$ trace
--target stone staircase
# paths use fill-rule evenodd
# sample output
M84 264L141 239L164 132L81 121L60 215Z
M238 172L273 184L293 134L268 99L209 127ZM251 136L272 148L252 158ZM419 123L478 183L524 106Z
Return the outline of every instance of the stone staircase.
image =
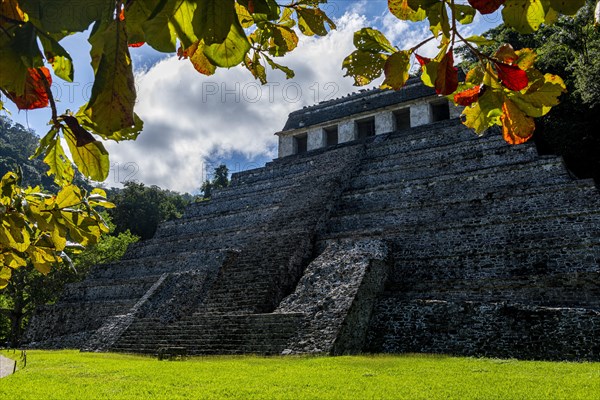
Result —
M304 314L300 313L276 314L242 314L238 315L230 314L195 314L173 324L164 324L160 320L144 319L136 320L110 351L156 354L163 348L183 348L187 355L232 354L255 353L260 354L280 354L288 348L298 329L304 321Z

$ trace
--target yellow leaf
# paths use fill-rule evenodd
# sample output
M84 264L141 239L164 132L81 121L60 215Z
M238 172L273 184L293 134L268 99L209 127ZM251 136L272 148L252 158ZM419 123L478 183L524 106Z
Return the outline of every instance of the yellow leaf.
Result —
M474 129L477 134L481 134L490 127L496 125L500 125L500 117L502 113L502 97L501 93L491 90L487 90L484 94L480 96L477 102L473 103L473 105L464 109L463 114L466 117L463 123L468 127Z
M23 216L16 214L3 215L1 226L0 224L0 243L19 252L24 252L29 248L31 243L30 238L31 240L30 234L26 227L26 222Z
M96 181L104 181L108 175L110 169L110 165L108 153L100 141L94 141L81 146L77 146L77 140L75 136L68 127L63 127L63 133L72 155L73 159L79 170L84 176Z
M507 0L502 11L503 20L506 25L515 29L520 33L525 34L533 33L538 30L541 24L545 22L546 16L546 2L543 0Z
M540 117L545 115L555 106L559 104L559 96L567 90L563 80L559 76L551 74L545 74L540 84L534 84L533 89L527 89L521 92L511 92L508 97L524 112L531 117Z
M62 146L59 138L55 138L52 144L51 143L44 159L44 161L49 167L48 175L53 174L55 182L61 186L64 186L70 184L74 176L74 171L70 161L67 157Z
M408 79L410 68L410 59L411 55L410 51L398 51L400 52L393 53L386 61L384 69L385 75L385 79L381 87L391 88L395 90L402 88Z
M80 190L77 186L71 184L63 187L57 195L55 200L55 204L60 208L65 208L74 206L81 203L82 196Z
M402 20L409 20L415 22L421 21L427 17L426 11L420 8L416 11L411 8L408 4L408 0L388 0L388 7L391 13L398 18Z

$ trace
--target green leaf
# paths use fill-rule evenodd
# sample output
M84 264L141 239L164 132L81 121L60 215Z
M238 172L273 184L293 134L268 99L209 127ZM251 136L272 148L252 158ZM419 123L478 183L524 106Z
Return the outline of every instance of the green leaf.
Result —
M296 7L295 9L298 16L298 25L300 30L304 35L311 36L315 35L322 36L327 35L327 30L324 24L327 24L331 30L336 28L335 24L323 11L318 8Z
M136 97L132 67L126 40L126 33L123 25L113 21L102 34L103 38L103 45L102 54L93 86L90 100L85 111L90 120L104 132L116 132L133 127L136 123L133 111Z
M235 21L235 23L231 25L231 29L226 39L223 43L217 43L204 47L204 54L214 65L227 68L235 66L241 63L251 47L243 29L239 23L239 21Z
M383 34L378 30L370 28L364 28L354 33L354 44L356 48L360 50L381 53L387 52L388 53L394 53L397 51Z
M40 246L31 246L27 252L35 268L41 273L45 275L50 272L52 266L60 261L60 257L57 256L54 249Z
M69 127L63 126L63 133L68 145L75 164L84 176L95 181L104 181L107 177L110 169L110 165L108 153L101 142L97 141L90 142L83 145L78 145L76 136Z
M95 124L85 113L87 104L82 106L76 115L79 124L83 127L107 140L113 140L118 142L124 140L135 140L141 132L143 128L143 122L138 115L134 113L134 125L131 127L125 128L115 132L112 132L102 125Z
M385 79L381 86L384 88L390 88L396 90L401 89L409 78L411 51L398 51L393 54L386 60L384 68L385 75Z
M428 9L427 15L430 25L430 29L434 36L439 36L441 32L446 38L450 38L450 25L449 18L445 3L438 3Z
M58 130L53 126L48 133L41 139L35 152L30 158L31 159L37 158L42 154L47 153L50 147L54 145L54 144L57 139Z
M35 27L29 22L28 22L14 30L14 36L10 44L18 53L21 60L27 68L35 68L44 66L43 58L38 45Z
M467 5L454 4L452 7L458 22L464 25L472 23L476 14L476 10L472 7Z
M169 22L169 16L161 14L152 19L144 22L143 22L142 26L145 36L146 43L158 51L167 53L176 51L177 34Z
M206 1L216 1L214 0L201 0L197 1L185 0L169 0L169 3L176 3L175 9L171 13L169 19L169 26L174 31L185 49L199 40L203 32L207 28L203 26L201 27L194 23L195 18L199 18L195 15L199 3L203 3ZM218 21L210 21L210 24L218 24ZM222 0L226 2L231 0ZM164 12L169 9L165 8Z
M289 68L279 64L273 61L272 59L265 55L266 56L264 56L267 62L271 67L273 69L280 70L285 73L286 77L286 79L292 79L295 75L294 71Z
M263 84L267 84L266 72L265 68L260 62L260 56L258 52L255 52L253 58L251 59L247 56L245 57L244 62L245 67L251 72L254 78L259 80Z
M569 15L575 15L579 9L585 6L586 0L548 0L552 8L553 9L562 14Z
M422 8L414 9L409 6L408 0L388 0L388 7L391 13L395 16L401 20L409 20L415 22L421 21L425 19L427 15L426 11Z
M21 7L28 15L32 21L46 32L51 33L74 32L84 32L95 21L112 17L115 10L115 2L112 0L54 0L50 1L40 0L21 0L19 3Z
M295 32L291 29L280 25L271 24L269 44L269 48L268 50L270 55L278 57L282 56L293 50L297 47L298 41L298 37Z
M540 117L545 115L555 106L559 104L559 98L562 93L566 92L566 87L562 79L556 75L546 74L543 79L543 84L533 91L525 90L521 92L511 92L507 95L517 107L531 117Z
M198 39L203 40L207 46L217 43L221 45L227 38L234 22L239 23L236 12L234 0L199 0L192 24L199 27Z
M388 55L385 54L369 52L361 50L356 50L344 59L342 67L347 70L345 76L352 76L355 81L355 85L360 86L366 85L371 82L382 74Z
M54 181L60 186L64 186L72 182L74 175L74 171L70 161L67 157L62 146L59 137L54 137L49 144L44 161L49 167L48 175L54 175Z
M44 53L47 60L52 65L55 75L68 82L73 82L74 73L72 59L69 53L52 37L43 35L39 37L44 49Z
M503 20L506 25L513 28L519 32L519 33L526 34L532 33L538 30L541 24L545 21L547 10L547 3L543 0L507 0L502 11Z
M487 46L496 44L497 43L493 40L488 39L484 37L476 35L475 35L465 38L465 40L478 46Z
M477 134L482 134L485 130L494 125L500 125L500 118L502 114L502 106L503 102L502 94L493 90L487 90L473 105L464 109L463 114L466 118L464 124L468 127L474 129Z
M20 96L24 94L26 81L29 75L27 66L22 61L20 57L19 51L11 47L6 41L2 41L3 37L0 35L0 88Z

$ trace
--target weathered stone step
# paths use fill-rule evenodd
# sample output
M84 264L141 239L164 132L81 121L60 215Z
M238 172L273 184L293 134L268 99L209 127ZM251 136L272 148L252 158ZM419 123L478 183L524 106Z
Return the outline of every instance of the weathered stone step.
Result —
M434 166L459 161L466 163L481 162L481 159L492 157L501 157L505 160L515 157L534 159L538 156L535 146L531 144L527 144L519 146L510 146L500 137L483 140L476 140L462 141L431 148L426 148L408 151L391 152L384 154L377 153L371 157L368 150L361 166L362 170L405 167L412 165ZM389 142L383 142L380 146L389 145Z
M256 227L251 226L244 229L240 229L232 228L221 232L217 235L213 235L202 233L191 235L174 236L160 239L150 239L141 243L127 252L125 259L146 258L157 256L173 255L174 256L182 252L191 252L197 249L210 250L229 249L240 248L246 241L250 240L256 235L262 233L255 231Z
M389 287L383 296L395 296L398 300L429 299L460 301L494 302L507 301L520 302L534 305L549 306L578 307L585 306L593 308L600 308L600 271L573 273L567 272L559 274L548 271L540 271L525 276L497 277L493 279L482 279L470 276L465 276L461 279L455 278L447 278L424 280L408 280Z
M508 302L485 303L452 301L422 300L399 302L395 299L390 298L377 302L369 328L365 352L422 353L437 353L509 358L516 354L525 359L580 360L596 360L599 352L597 338L600 333L600 311L596 309L560 307L544 307Z
M575 209L580 206L600 205L600 193L592 180L578 180L570 183L539 186L512 186L499 188L495 191L481 192L462 191L460 197L451 197L419 199L414 199L411 193L405 193L404 188L388 187L384 190L379 190L375 192L359 191L344 194L337 206L336 215L348 215L370 211L397 210L404 209L407 213L418 212L423 213L433 211L437 208L450 210L467 206L474 216L481 210L490 210L490 212L504 212L514 204L522 209L546 207L548 204L565 206L569 209Z
M493 141L497 140L498 135L496 130L492 129L484 138L480 138L471 130L462 125L458 119L454 119L431 124L393 133L384 141L371 143L367 145L366 157L377 157L392 154L411 152L423 149L429 149L461 143L466 141L471 142L492 140Z
M53 305L44 306L37 309L35 314L32 319L33 327L28 330L28 341L38 341L49 337L48 332L52 332L52 337L61 336L79 332L92 331L99 328L109 316L125 314L134 306L138 299L132 299L128 300L120 299L122 300L90 301L73 303L59 302Z
M385 174L393 175L397 181L420 179L444 174L470 172L510 164L529 162L537 159L537 151L532 147L504 147L489 151L473 151L459 155L445 158L433 159L406 158L402 160L388 160L384 163L379 162L363 164L359 175L355 179ZM388 162L398 162L388 166Z
M544 157L530 162L514 162L510 161L484 168L466 168L460 171L447 171L443 168L427 170L414 176L407 174L401 178L397 175L403 171L372 171L372 175L365 171L353 180L349 190L362 190L366 189L375 190L378 186L391 185L404 186L413 189L421 189L423 185L427 185L426 189L433 190L432 197L437 195L437 189L456 194L455 184L469 186L475 190L483 191L493 187L531 183L532 175L536 175L536 184L565 183L572 180L564 168L562 160L557 157Z
M500 216L496 219L490 218L478 224L471 223L467 224L454 223L441 226L415 226L402 229L396 229L392 226L387 228L359 229L330 234L322 235L320 240L326 240L353 237L377 237L398 238L398 247L397 254L402 258L447 255L468 254L474 252L474 245L480 253L524 250L538 248L539 243L560 243L564 246L589 245L595 244L600 236L600 228L597 224L600 215L596 214L564 215L557 217L550 215L536 219L525 215L522 220L503 220Z
M390 276L390 281L399 283L408 282L416 282L443 279L461 279L467 276L476 279L493 281L498 278L534 275L544 272L549 274L564 273L578 274L583 273L593 273L599 271L598 262L600 258L600 243L581 243L566 246L557 241L551 242L540 242L538 246L525 249L511 249L511 251L497 251L450 255L428 255L421 257L411 255L404 257L400 254L394 255L394 264Z
M209 200L200 202L196 202L187 207L181 220L185 220L189 218L200 217L207 215L230 212L234 212L238 210L245 210L256 206L260 207L265 204L278 204L288 195L289 191L300 185L293 182L281 187L275 186L261 190L252 190L257 188L251 186L245 187L240 187L235 196L233 194L229 199L222 198L218 200Z
M220 249L215 250L182 252L176 254L172 254L164 252L156 256L123 259L115 263L94 266L91 270L85 282L89 280L132 279L136 279L148 276L155 277L167 272L175 273L187 270L194 270L212 268L221 264L223 260L230 254L226 250Z
M355 156L360 150L356 146L348 144L340 146L324 151L310 152L285 159L278 159L271 162L267 163L265 167L255 170L247 171L232 175L232 186L241 185L252 185L265 179L274 180L281 178L289 180L296 180L303 175L309 176L335 175L337 168L343 167L343 163L337 164L332 164L332 160L341 159L348 159Z
M539 186L573 182L567 173L561 160L555 157L547 157L532 162L504 165L473 171L468 171L458 174L444 174L433 177L400 181L394 180L393 176L384 174L370 178L364 177L352 181L350 188L346 192L347 194L372 193L394 189L415 200L420 199L440 198L459 199L464 195L471 193L484 193L493 192L505 188L521 186ZM534 175L536 180L531 180Z
M207 234L217 234L225 230L238 229L243 229L248 226L253 226L264 223L268 220L279 207L271 205L262 208L238 210L235 213L204 216L177 222L170 224L163 224L157 231L154 237L156 239L174 236L192 234L201 231Z
M167 346L184 347L189 354L260 353L280 353L296 332L298 326L305 316L300 313L291 314L273 314L202 316L195 315L182 321L167 325L163 325L154 320L142 320L136 321L114 346L111 350L126 352L133 350L148 353L156 353L159 348Z
M143 296L146 291L157 281L160 276L145 276L132 279L114 279L92 280L86 280L82 282L67 284L59 300L62 302L96 301L126 299L134 299Z
M371 212L366 212L333 217L330 221L330 233L338 233L347 232L354 236L356 231L370 231L374 230L393 231L411 230L418 226L442 227L457 225L461 226L470 225L478 226L487 225L503 226L507 223L518 224L522 222L550 220L561 214L567 221L576 224L584 224L591 228L600 217L600 208L591 208L584 205L567 209L551 203L548 207L528 210L517 203L508 202L503 209L491 210L483 207L473 211L469 206L440 208L376 210ZM540 228L532 231L533 235L540 232Z

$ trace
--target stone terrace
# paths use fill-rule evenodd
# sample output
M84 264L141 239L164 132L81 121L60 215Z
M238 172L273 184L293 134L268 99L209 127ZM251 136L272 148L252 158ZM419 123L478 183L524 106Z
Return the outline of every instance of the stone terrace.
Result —
M287 353L421 352L545 359L600 360L600 195L591 181L573 181L559 157L538 156L533 144L511 147L495 131L480 139L454 119L368 137L275 160L262 168L235 174L231 186L216 192L210 201L191 204L182 219L161 224L154 239L132 246L120 263L96 267L85 281L69 286L57 304L38 310L27 333L31 347L76 347L97 351L109 350L155 354L172 348L192 354Z

